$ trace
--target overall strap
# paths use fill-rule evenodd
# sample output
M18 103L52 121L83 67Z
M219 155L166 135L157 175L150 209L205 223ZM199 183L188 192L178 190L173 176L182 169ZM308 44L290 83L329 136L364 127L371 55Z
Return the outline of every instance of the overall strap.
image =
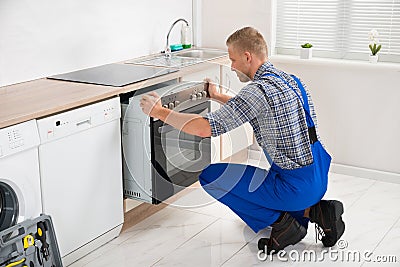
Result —
M318 141L315 128L315 125L311 116L310 111L307 94L302 84L298 78L294 75L290 75L296 82L301 92L302 96L299 95L295 89L291 86L289 82L288 82L280 76L275 74L270 73L266 73L261 77L264 78L271 76L277 78L283 81L297 96L301 102L306 116L306 122L308 127L308 131L311 144L313 144L317 141Z

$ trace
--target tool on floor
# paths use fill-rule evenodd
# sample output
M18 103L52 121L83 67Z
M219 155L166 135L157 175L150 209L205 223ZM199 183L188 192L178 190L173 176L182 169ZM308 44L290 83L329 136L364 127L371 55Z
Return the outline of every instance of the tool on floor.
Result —
M23 239L23 245L25 250L34 245L34 237L30 234L26 235Z
M36 243L35 247L36 249L36 255L38 263L42 266L43 264L43 256L41 252L40 254L40 249L41 243L39 239Z
M48 260L50 255L49 250L49 245L46 240L46 233L47 229L45 223L42 221L41 221L37 223L37 231L36 238L41 241L42 245L41 244L40 252L42 253L43 257L47 262Z
M5 266L7 267L12 267L22 264L24 262L25 262L26 259L24 257L23 259L9 263L9 264Z
M34 219L28 219L4 230L0 232L0 267L61 267L63 266L51 218L47 215L42 215Z

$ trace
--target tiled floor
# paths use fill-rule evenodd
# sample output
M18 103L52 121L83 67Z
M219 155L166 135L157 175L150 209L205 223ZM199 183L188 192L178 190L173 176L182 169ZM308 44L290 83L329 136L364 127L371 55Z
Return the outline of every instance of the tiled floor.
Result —
M324 198L329 199L338 199L344 202L345 208L344 220L347 228L339 244L330 251L323 248L321 242L315 243L314 225L310 224L308 234L305 239L296 245L286 248L287 254L280 259L276 256L263 261L257 258L257 242L259 237L268 235L268 229L256 234L250 229L234 214L227 208L210 198L201 188L197 188L166 208L150 217L121 234L118 238L100 248L72 265L72 267L85 266L89 267L114 266L124 267L137 266L301 266L323 265L350 266L400 266L400 184L388 183L331 173L328 192ZM324 259L322 263L308 260L297 260L297 255L301 256L304 251L311 253L315 252L318 260ZM398 263L373 263L374 258L384 260L387 255L386 260L393 260L388 256L395 256Z

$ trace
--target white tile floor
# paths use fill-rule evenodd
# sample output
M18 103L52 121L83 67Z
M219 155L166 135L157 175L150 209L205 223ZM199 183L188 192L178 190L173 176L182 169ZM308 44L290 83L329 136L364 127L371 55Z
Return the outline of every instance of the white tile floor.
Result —
M281 260L276 256L263 262L257 258L257 242L259 237L268 235L268 229L256 234L226 207L210 198L201 188L197 188L166 208L124 232L119 237L71 265L71 267L85 266L89 267L114 266L124 267L140 266L286 266L321 265L322 262L296 261L296 253L300 254L306 250L315 251L320 260L325 255L324 265L349 266L400 266L400 184L388 183L331 173L328 191L324 198L329 199L333 198L341 200L345 206L344 220L347 228L340 244L348 245L346 249L341 249L337 246L330 252L323 248L321 242L315 243L315 235L312 223L309 227L308 234L305 239L296 245L286 248L287 256ZM398 263L377 263L371 262L380 256L395 256ZM371 261L365 260L364 256L367 252ZM360 262L356 255L361 252Z

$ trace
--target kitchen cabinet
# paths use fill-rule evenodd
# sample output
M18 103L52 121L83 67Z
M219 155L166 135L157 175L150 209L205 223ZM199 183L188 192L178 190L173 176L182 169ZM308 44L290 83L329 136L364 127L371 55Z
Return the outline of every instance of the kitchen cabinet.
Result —
M209 78L217 84L220 84L220 65L216 64L211 64L210 62L210 67L205 70L196 72L185 76L181 77L181 81L193 81L202 82L205 78ZM218 163L221 159L221 137L211 137L211 163ZM211 101L211 111L214 111L220 108L220 104L215 101Z
M248 122L243 125L225 134L221 135L221 160L225 159L248 147L253 144L253 129ZM237 94L246 84L239 81L237 77L235 72L231 71L230 67L222 65L221 68L221 83L222 87L221 89L223 93L233 96Z

